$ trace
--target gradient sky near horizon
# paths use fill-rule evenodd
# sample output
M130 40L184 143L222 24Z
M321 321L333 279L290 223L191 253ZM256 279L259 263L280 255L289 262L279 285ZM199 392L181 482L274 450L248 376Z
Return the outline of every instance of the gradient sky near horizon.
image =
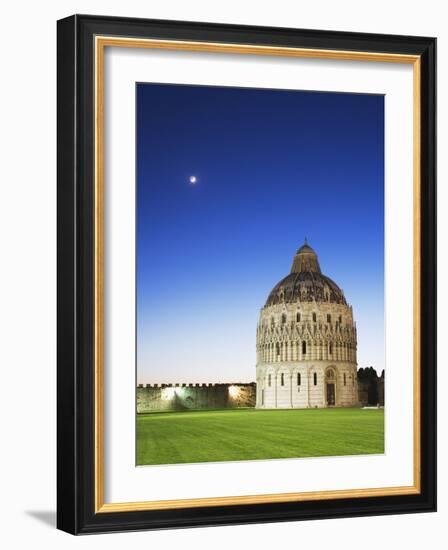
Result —
M358 330L358 368L372 365L380 373L384 366L384 97L377 95L140 83L137 90L137 383L234 382L255 381L255 335L259 312L273 286L289 273L294 254L306 237L318 255L322 271L341 287L353 308ZM198 179L190 184L191 175Z

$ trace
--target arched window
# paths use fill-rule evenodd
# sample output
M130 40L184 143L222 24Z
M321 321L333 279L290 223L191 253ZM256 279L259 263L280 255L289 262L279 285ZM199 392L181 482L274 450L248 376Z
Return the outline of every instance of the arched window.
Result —
M314 373L313 376L313 383L316 387L317 383L317 373Z
M271 321L269 322L271 322L271 326L274 326L275 322L274 317L271 317Z
M329 344L329 354L331 355L333 351L333 345L331 341Z
M316 322L317 320L317 318L316 313L313 313L312 316L313 322Z
M327 323L331 323L331 315L329 314L327 314Z
M301 373L297 373L297 385L300 386L301 384Z
M271 374L269 374L268 377L268 387L271 387Z
M306 355L306 341L303 341L302 344L302 354L305 355Z
M287 319L286 314L282 314L281 320L282 324L285 324Z
M281 373L281 386L284 386L284 373Z
M343 316L339 315L339 322L341 325L342 321L342 317Z
M279 356L280 354L280 344L278 343L276 343L276 355Z
M345 374L344 372L343 377L344 386L346 386L346 372Z
M301 316L300 312L297 312L296 317L296 322L300 322L301 320Z

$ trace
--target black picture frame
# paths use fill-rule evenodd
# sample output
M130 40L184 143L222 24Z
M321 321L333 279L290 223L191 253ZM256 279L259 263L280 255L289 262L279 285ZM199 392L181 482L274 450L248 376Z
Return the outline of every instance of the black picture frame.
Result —
M314 519L436 511L436 145L436 38L263 27L78 15L57 21L57 81L58 103L57 111L58 245L58 286L57 297L58 335L57 412L58 422L57 491L58 495L57 528L73 534ZM94 39L96 35L255 45L417 55L421 61L421 219L420 324L421 346L421 490L419 494L270 503L95 513L95 491L94 288L95 262L94 229L95 218L94 197L95 130L94 125Z

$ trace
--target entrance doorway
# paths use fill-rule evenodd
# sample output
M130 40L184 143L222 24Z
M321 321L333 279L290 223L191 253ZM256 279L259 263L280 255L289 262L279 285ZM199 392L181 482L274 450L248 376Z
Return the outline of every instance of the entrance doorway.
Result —
M334 406L335 404L335 384L333 383L327 383L327 406Z

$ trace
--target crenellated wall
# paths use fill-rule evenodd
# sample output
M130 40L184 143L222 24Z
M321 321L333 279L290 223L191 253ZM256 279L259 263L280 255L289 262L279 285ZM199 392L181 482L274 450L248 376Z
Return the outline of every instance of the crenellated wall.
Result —
M142 413L154 411L169 410L208 409L235 408L254 407L256 399L256 383L217 383L215 384L156 384L138 385L137 390L137 412Z
M254 408L256 403L257 384L254 382L250 383L182 384L140 384L137 388L137 413L158 411L172 411L232 408ZM259 401L265 400L263 408L312 408L325 406L324 383L329 374L328 369L304 364L289 369L290 365L286 364L277 369L271 367L265 374L264 381L269 385L269 374L271 374L270 383L274 391L266 392L261 398L262 384L258 385ZM384 406L384 372L378 377L373 369L360 369L356 376L352 376L351 365L346 365L347 374L344 380L344 369L337 370L330 366L335 376L336 393L335 398L337 407L377 405ZM316 385L314 385L314 373L316 373ZM354 391L357 396L354 403L353 396ZM282 384L281 376L282 372L284 375Z

